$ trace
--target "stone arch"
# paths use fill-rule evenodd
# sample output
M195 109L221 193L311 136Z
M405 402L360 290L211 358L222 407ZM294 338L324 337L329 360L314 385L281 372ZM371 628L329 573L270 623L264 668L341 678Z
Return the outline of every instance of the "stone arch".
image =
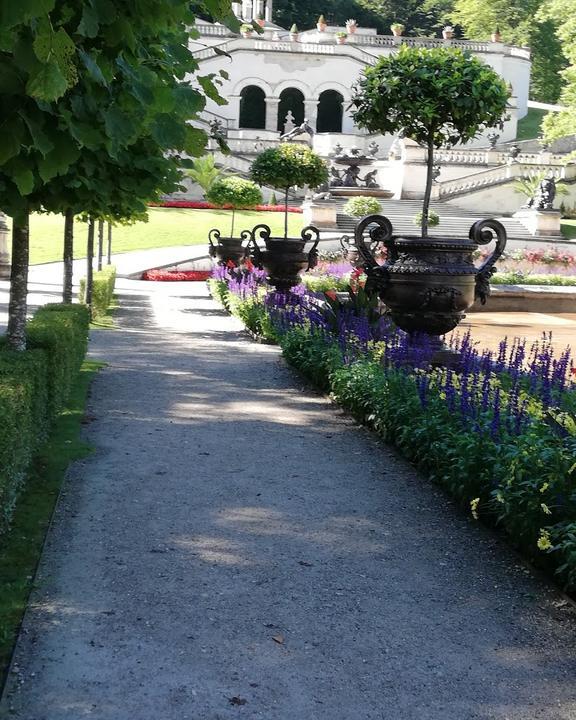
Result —
M278 111L277 130L282 132L284 128L285 117L290 109L294 118L294 124L297 126L302 124L305 116L304 93L296 87L287 87L280 92L279 98Z
M341 133L342 129L343 111L344 97L338 90L332 89L327 89L320 93L317 114L317 132Z
M240 92L239 121L239 128L256 129L265 129L266 121L266 96L264 90L257 85L246 85Z

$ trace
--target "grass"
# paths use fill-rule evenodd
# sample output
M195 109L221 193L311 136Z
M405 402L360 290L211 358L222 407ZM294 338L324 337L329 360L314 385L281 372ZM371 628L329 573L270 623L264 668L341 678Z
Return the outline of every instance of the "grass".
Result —
M85 360L66 408L57 420L49 439L36 458L25 488L18 502L10 531L0 542L0 688L2 686L28 599L36 569L43 547L44 540L68 465L74 460L84 457L91 452L91 448L80 439L80 430L90 383L103 363Z
M517 132L517 140L525 140L537 138L540 132L540 128L542 120L547 111L539 109L530 108L525 116L518 121Z
M230 227L231 213L227 210L206 210L171 208L149 208L149 222L140 222L130 226L118 226L113 229L113 252L117 253L164 247L193 245L207 243L207 234L210 229L217 227L227 234ZM64 217L59 215L36 214L31 217L30 226L30 258L31 264L47 263L61 260L62 252ZM269 225L275 234L283 232L284 214L280 213L248 211L236 211L235 234L246 228L251 229L255 224L262 223ZM75 258L82 258L86 256L85 250L87 230L86 223L75 221ZM289 234L299 234L302 227L302 215L293 213L288 213ZM107 231L104 239L106 247Z
M563 219L561 222L561 231L563 235L569 239L576 239L576 219Z

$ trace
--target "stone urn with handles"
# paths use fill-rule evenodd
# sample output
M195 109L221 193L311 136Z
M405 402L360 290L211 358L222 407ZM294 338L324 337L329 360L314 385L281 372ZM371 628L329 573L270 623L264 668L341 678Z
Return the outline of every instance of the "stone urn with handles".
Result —
M409 333L424 333L437 338L453 330L465 316L465 312L478 300L484 305L490 293L490 279L496 270L495 264L506 247L506 233L502 223L492 219L480 220L472 225L467 240L436 237L394 236L391 222L382 215L371 215L362 219L355 228L354 245L362 259L367 278L367 292L375 292L385 304L392 319L399 328ZM495 251L478 267L474 266L473 255L478 246L487 244L496 239ZM388 250L387 262L382 265L377 264L372 249L373 243L382 243Z
M247 230L243 230L238 238L232 237L223 237L218 229L214 228L208 232L209 250L209 255L217 264L224 265L231 261L237 266L248 254L248 245L252 237L251 232Z
M300 237L296 238L272 237L270 227L264 224L259 224L253 228L249 248L250 257L255 265L266 270L268 274L268 280L278 291L286 291L300 283L300 272L316 267L318 260L318 253L317 248L320 237L319 229L311 225L302 229ZM307 243L312 243L310 249L306 250Z

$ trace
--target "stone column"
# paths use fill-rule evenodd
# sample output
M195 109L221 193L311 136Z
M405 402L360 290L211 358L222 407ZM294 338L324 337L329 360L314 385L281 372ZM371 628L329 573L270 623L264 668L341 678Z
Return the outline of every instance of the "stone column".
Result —
M268 131L277 132L278 116L278 106L280 101L279 98L270 98L265 98L266 108L266 112L265 129Z
M240 112L240 105L241 95L229 95L228 98L229 106L228 104L229 112L228 118L230 118L228 127L231 129L235 129L239 128Z
M315 99L313 100L304 100L304 116L308 119L309 123L316 132L317 125L317 116L319 100Z
M272 22L273 4L273 0L265 0L265 20L268 22Z
M0 279L9 279L11 270L9 249L10 243L9 245L10 232L6 220L6 216L0 210Z

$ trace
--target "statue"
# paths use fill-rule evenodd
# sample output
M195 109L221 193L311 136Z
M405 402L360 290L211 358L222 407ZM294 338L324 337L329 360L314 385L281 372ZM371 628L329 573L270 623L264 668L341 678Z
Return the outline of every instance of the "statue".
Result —
M332 166L329 171L330 173L329 186L330 188L337 187L342 187L343 184L340 172L336 168Z
M364 178L357 178L364 183L363 187L370 189L378 188L380 187L376 181L375 178L377 174L377 170L373 170L365 174Z
M493 130L491 130L486 136L487 139L489 143L491 149L495 149L497 142L500 137L500 135Z
M334 156L336 157L342 154L343 150L343 147L339 144L341 143L337 142L334 147L332 151L329 154L330 157Z
M440 176L441 172L441 167L438 165L434 165L432 171L432 178L433 182L438 182L438 177Z
M281 135L280 140L285 142L291 140L292 138L305 133L309 134L311 141L315 133L307 118L305 118L303 123L299 126L295 127L289 132L285 134Z
M556 194L556 185L554 177L544 177L541 181L535 194L528 202L525 207L537 210L553 210L553 204Z
M514 144L510 149L508 156L508 161L509 163L514 162L520 153L521 151L520 147L518 145Z
M358 187L358 182L360 170L359 166L349 166L343 173L341 180L344 187Z
M283 134L287 135L293 131L295 127L294 118L291 110L288 110L285 120Z
M368 155L372 157L376 157L376 155L379 149L379 146L375 141L371 141L368 146Z

